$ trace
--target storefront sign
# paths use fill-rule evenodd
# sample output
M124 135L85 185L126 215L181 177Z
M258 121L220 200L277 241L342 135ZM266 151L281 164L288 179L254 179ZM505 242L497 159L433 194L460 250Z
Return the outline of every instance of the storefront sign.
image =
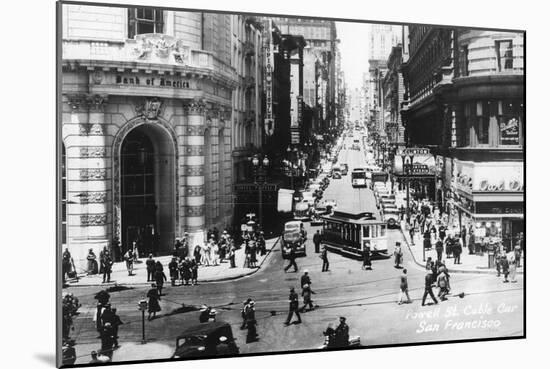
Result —
M300 127L302 126L303 114L303 98L300 94L300 96L297 96L297 123L298 127Z
M478 192L522 192L524 184L523 179L523 162L508 163L498 162L489 163L476 163L474 170L473 191Z
M523 202L505 202L501 203L495 202L477 202L476 207L477 213L484 214L524 214L524 209Z
M136 86L159 87L164 87L182 89L187 89L192 88L189 80L185 79L170 78L158 77L146 77L142 75L134 74L117 74L115 77L115 84L121 86Z
M299 144L300 142L300 134L299 130L295 128L291 128L291 143L294 144Z
M501 143L508 145L519 145L519 121L515 118L511 118L510 120L500 123Z
M434 176L436 172L435 160L429 149L423 148L404 148L394 156L394 174L401 175L407 175L407 169L410 176ZM401 155L404 153L406 155L404 159ZM411 155L412 157L412 163L410 163Z
M235 184L234 187L234 191L237 192L249 192L258 191L260 186L260 185L252 183L247 183L243 184ZM261 187L262 191L276 191L277 189L277 185L275 184L262 184Z

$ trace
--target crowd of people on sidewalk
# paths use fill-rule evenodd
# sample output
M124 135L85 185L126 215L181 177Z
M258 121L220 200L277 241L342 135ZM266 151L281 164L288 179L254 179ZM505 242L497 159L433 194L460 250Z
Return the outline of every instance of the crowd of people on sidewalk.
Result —
M220 234L217 228L208 231L208 236L203 245L197 245L191 249L189 242L189 235L186 231L182 238L176 238L171 261L169 265L170 277L173 286L179 280L182 285L197 284L198 267L218 266L226 262L230 262L230 268L236 268L236 251L243 246L245 256L243 268L258 268L258 255L264 256L267 252L266 243L263 232L258 228L241 232L239 237L242 242L238 244L235 237L225 230ZM91 248L86 256L87 262L86 275L94 275L99 274L103 276L102 283L110 283L114 259L108 247L104 246L98 257ZM79 278L70 252L67 247L62 254L62 267L63 285L66 286L66 280L70 278ZM137 245L135 241L122 256L129 276L135 275L135 264L141 262ZM147 261L147 282L154 280L155 266L150 263L158 263L153 260L153 254L149 254Z
M437 261L441 263L444 253L447 258L453 258L453 264L462 264L461 255L466 248L469 255L478 255L482 252L489 251L493 253L495 266L498 277L502 268L506 283L508 274L513 275L514 282L516 270L520 266L523 248L523 234L519 233L519 239L512 249L511 245L505 246L503 242L491 240L491 244L482 247L476 240L472 225L468 229L464 224L461 229L447 226L448 218L446 214L440 214L439 209L430 201L425 199L420 201L411 200L410 209L408 215L402 206L401 211L401 220L405 220L405 228L410 236L411 244L415 245L415 235L419 233L422 239L422 247L428 250L436 249ZM514 267L510 268L513 263Z

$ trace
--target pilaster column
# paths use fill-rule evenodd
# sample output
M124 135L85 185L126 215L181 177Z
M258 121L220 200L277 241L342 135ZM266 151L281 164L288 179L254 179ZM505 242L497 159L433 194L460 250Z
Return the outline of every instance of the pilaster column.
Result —
M110 149L106 142L107 138L104 111L107 98L97 95L78 94L66 96L68 108L63 115L63 140L66 147L67 189L67 246L74 260L78 272L84 271L86 267L86 257L90 248L98 255L99 251L105 246L110 246L111 232L110 225L112 220L111 207L112 198L110 186L111 160Z
M187 125L185 129L186 134L182 154L184 158L185 202L183 212L179 213L185 218L185 228L189 235L191 248L198 244L203 245L205 237L205 201L204 162L204 132L206 120L205 117L205 103L196 99L186 105Z

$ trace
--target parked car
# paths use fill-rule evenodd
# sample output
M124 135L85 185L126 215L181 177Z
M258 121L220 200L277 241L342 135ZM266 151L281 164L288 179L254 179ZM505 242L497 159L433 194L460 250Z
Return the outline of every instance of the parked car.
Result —
M207 322L192 326L185 329L176 339L176 347L172 358L193 358L232 355L238 355L239 349L235 342L230 324L225 322Z

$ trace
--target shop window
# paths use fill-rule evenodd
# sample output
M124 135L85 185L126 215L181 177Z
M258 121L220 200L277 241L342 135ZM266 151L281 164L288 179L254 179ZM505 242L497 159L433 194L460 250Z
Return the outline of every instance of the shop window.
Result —
M137 8L128 8L128 38L133 38L137 35L151 33L163 33L163 11L159 9L141 7Z
M513 57L512 40L502 40L500 41L496 41L497 67L497 71L513 70Z
M522 134L523 115L521 109L522 105L517 102L509 101L501 101L498 106L499 140L499 145L509 146L510 145L520 145L522 141Z

